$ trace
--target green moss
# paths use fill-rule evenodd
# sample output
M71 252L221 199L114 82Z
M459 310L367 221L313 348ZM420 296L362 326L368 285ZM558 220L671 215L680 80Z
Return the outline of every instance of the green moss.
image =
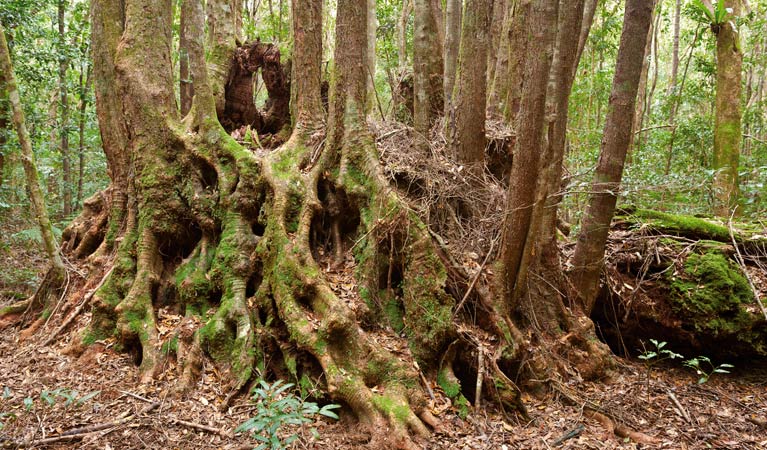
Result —
M178 350L178 337L174 335L174 337L164 342L161 347L161 353L167 355L171 354L176 354Z
M638 209L631 213L631 217L635 220L667 232L703 237L719 241L726 242L730 241L730 233L728 227L714 223L708 220L696 217L683 215L675 215L652 210Z
M406 424L411 413L409 406L398 401L388 396L374 394L372 398L373 403L378 409L391 417L395 418L399 423Z
M714 250L704 253L690 255L685 262L683 271L670 276L671 300L676 313L680 316L692 321L696 330L709 332L718 335L722 334L729 335L749 327L752 319L742 306L753 302L753 294L747 281L738 267L720 252Z
M385 289L379 292L379 298L383 299L383 312L390 326L398 333L402 332L405 328L405 324L403 319L404 313L402 302Z
M458 381L452 381L446 370L443 369L438 372L437 379L438 384L449 398L453 400L453 404L456 408L459 416L464 419L468 416L470 403L461 392L461 387Z
M461 394L461 387L459 381L451 381L447 371L444 369L438 372L437 381L438 385L442 388L447 396L452 399L456 398L457 396Z

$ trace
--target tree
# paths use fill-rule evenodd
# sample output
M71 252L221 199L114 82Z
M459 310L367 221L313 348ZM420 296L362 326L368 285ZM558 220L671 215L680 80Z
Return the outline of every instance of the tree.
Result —
M718 3L716 8L709 4L707 8L713 18L711 28L716 36L717 60L714 142L713 168L715 172L713 186L715 204L713 209L718 216L728 217L737 206L739 194L738 170L742 137L741 125L742 117L741 101L742 55L738 33L735 23L740 13L740 0L729 0ZM725 11L718 11L723 5Z
M59 62L58 74L59 112L59 118L58 129L60 141L59 148L61 155L62 162L63 202L63 212L64 216L69 216L72 212L72 190L73 186L72 177L71 158L69 142L69 103L67 77L67 72L69 64L69 58L67 54L66 29L66 25L65 21L67 2L66 0L58 0L57 5L58 45L57 49Z
M489 45L489 31L492 8L492 0L467 0L460 43L460 55L457 72L458 78L452 98L447 125L448 144L453 155L459 161L471 167L479 174L483 169L486 141L485 124L487 73L487 49Z
M592 184L590 200L585 212L572 261L571 279L584 310L589 314L596 300L604 260L605 246L620 187L625 160L630 144L637 92L645 53L645 41L652 19L653 2L645 0L626 0L624 19L613 84L602 141L599 160Z
M8 46L3 25L0 22L0 66L2 77L1 83L7 94L13 121L21 148L21 155L30 199L42 238L44 248L51 264L51 268L42 287L32 299L3 309L1 314L18 313L25 311L31 302L36 302L42 304L47 301L47 295L56 294L64 280L66 272L52 228L38 176L31 140L27 128L22 104L14 75Z
M414 95L414 127L417 133L422 137L421 144L427 141L434 120L442 113L444 107L442 74L443 70L442 48L439 44L437 25L430 0L413 0L414 4L415 24L413 40L414 53L413 60Z
M463 2L462 0L447 0L446 5L444 64L444 73L443 78L444 90L445 116L448 117L453 102L452 98L455 85L461 38L461 21Z

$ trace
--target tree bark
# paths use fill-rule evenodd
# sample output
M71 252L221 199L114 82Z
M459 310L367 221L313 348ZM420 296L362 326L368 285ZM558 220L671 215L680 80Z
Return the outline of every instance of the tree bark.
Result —
M445 116L448 117L452 102L452 98L455 85L461 38L461 25L463 0L447 0L446 9L446 21L444 59L444 73L443 77L445 105Z
M490 117L500 119L503 115L508 95L510 81L511 33L513 18L519 5L519 0L507 0L505 7L503 21L499 38L497 54L495 61L496 66L493 72L493 78L489 81L490 85L488 99L488 113Z
M486 107L487 53L490 38L489 31L492 9L492 0L467 0L461 34L460 57L458 65L458 78L453 97L454 104L450 110L447 127L448 143L451 152L458 161L466 165L477 174L483 171L486 141L485 124Z
M503 270L499 277L503 284L502 293L507 311L513 311L526 285L526 250L536 237L528 234L531 230L537 190L537 181L541 170L540 163L545 147L544 137L547 89L556 36L558 11L558 0L532 0L527 27L530 36L525 68L524 77L527 81L523 90L520 104L516 143L509 185L505 224L503 230L503 245L501 259Z
M607 237L614 212L625 160L629 145L638 87L645 51L645 39L652 21L653 2L645 0L627 0L625 10L624 20L613 83L598 164L592 185L589 204L585 212L572 261L571 279L578 296L580 303L587 314L591 312L597 296Z
M51 222L48 215L44 197L41 189L30 136L27 128L22 104L14 75L9 50L5 36L4 27L0 23L0 67L12 114L12 120L17 133L21 149L21 154L30 200L40 231L43 242L44 249L50 261L54 273L59 282L62 281L66 272L52 228Z
M68 100L67 71L69 63L69 59L66 55L66 31L65 16L67 4L67 0L58 0L57 6L58 38L58 53L59 67L58 72L59 110L59 121L58 125L60 142L59 149L61 154L62 164L63 192L62 200L63 204L63 213L64 217L69 217L72 212L72 190L73 186L72 179L71 158L69 144L69 104Z
M365 72L367 83L367 102L366 111L368 114L375 109L376 100L375 82L376 66L376 36L378 24L376 14L376 6L377 0L368 0L367 13L367 25L366 29L367 35L367 51L366 55L367 65Z
M413 0L415 17L413 70L414 82L414 128L419 136L418 145L425 145L428 141L431 127L437 117L442 113L444 106L442 77L443 73L442 49L439 45L437 26L430 0Z
M676 91L679 65L679 60L681 17L681 0L676 0L673 19L673 41L670 77L668 91L668 95L677 95Z
M293 32L294 40L291 85L291 106L295 129L303 133L311 134L321 129L323 125L324 114L321 95L321 84L322 80L321 65L323 49L322 44L322 20L323 0L292 0Z
M578 41L571 38L581 31L584 12L584 0L573 0L561 6L556 45L547 97L548 105L547 125L548 135L543 161L542 176L539 181L538 202L543 204L543 208L539 208L538 214L542 214L540 230L533 229L533 233L539 236L536 242L536 253L542 262L542 266L561 275L557 234L557 220L558 206L564 196L562 182L564 156L567 143L567 130L569 106L569 100L579 62L576 58ZM557 280L551 279L553 283L564 278L556 275Z
M723 24L713 24L712 29L716 35L717 47L716 106L715 119L713 168L715 172L713 185L714 197L714 213L721 217L728 217L738 204L739 190L738 169L742 136L741 127L742 116L741 101L742 55L738 31L734 28L735 20L740 15L740 2L736 0L726 0L724 5L734 11Z
M506 96L504 108L504 117L514 127L517 121L517 117L520 111L523 93L525 89L525 81L530 79L525 76L528 65L530 38L529 40L530 24L534 22L531 15L531 4L536 0L519 0L511 21L509 49L511 54L509 65L508 86L506 90Z
M180 17L179 44L179 79L180 101L180 111L182 116L186 116L191 108L192 104L192 100L194 93L194 86L192 85L191 76L189 68L189 57L188 52L189 44L189 40L188 36L189 32L188 19L182 10Z
M403 0L397 25L397 38L398 60L400 76L408 65L407 38L407 26L411 15L413 11L413 0Z
M585 0L584 5L584 13L579 36L576 58L577 61L580 61L587 42L594 19L599 0ZM576 68L573 70L577 70L577 66Z

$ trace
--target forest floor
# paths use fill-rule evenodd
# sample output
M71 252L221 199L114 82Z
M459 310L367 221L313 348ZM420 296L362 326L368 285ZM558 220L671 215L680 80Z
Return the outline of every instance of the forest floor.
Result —
M226 399L226 373L207 363L196 391L184 399L172 395L177 371L171 366L158 379L148 384L139 383L138 370L130 354L115 352L114 342L101 341L77 359L62 352L76 333L64 334L48 348L39 345L55 327L51 323L27 340L20 340L19 329L7 328L0 335L0 448L16 448L19 444L39 448L136 449L253 449L258 443L244 433L233 434L233 429L255 414L255 408L245 395L235 398L223 412L220 407ZM679 364L654 366L650 371L640 362L616 358L616 368L608 380L574 382L566 387L615 418L615 422L655 438L654 445L638 444L618 437L582 405L572 405L554 392L538 398L526 394L523 399L532 420L528 421L506 416L491 407L472 412L463 420L454 408L437 408L443 427L421 446L432 449L577 449L648 448L699 449L708 448L767 449L767 363L737 362L732 375L714 375L707 384L698 385L696 375ZM318 420L306 426L284 429L284 436L299 435L293 449L352 449L365 448L372 436L355 425L353 418L341 414L341 421ZM3 277L0 284L0 306L14 301L7 291L30 293L35 284L20 282L45 262L21 239L10 239L0 253ZM159 317L160 332L171 327L178 318L169 313ZM440 389L432 385L439 405L447 401ZM74 328L81 328L90 318L84 313ZM574 436L556 444L571 431ZM5 237L18 232L6 228ZM63 436L74 431L76 436Z
M233 435L231 431L253 414L254 406L244 397L236 398L223 413L218 407L225 401L223 374L211 365L207 365L197 390L184 400L171 395L175 379L173 370L149 384L139 384L137 369L130 355L116 353L108 342L76 359L62 354L66 338L48 348L38 346L34 339L20 344L16 333L6 329L0 336L0 416L0 447L15 448L14 443L39 441L34 448L143 449L225 449L254 448L258 443L244 434ZM524 396L532 420L525 423L489 409L471 413L464 421L450 408L440 415L444 428L421 445L431 449L578 449L647 448L700 449L707 448L767 449L767 433L763 427L767 411L767 367L738 366L732 375L713 377L707 384L697 385L695 374L677 367L655 367L649 372L641 363L619 360L611 379L569 385L586 398L630 427L655 438L657 444L641 445L617 437L597 420L590 418L582 405L569 405L554 394L539 398ZM362 449L371 437L342 414L339 422L319 420L302 428L285 429L286 436L295 433L300 437L293 449ZM61 439L63 433L79 428L81 432L70 440ZM557 446L556 441L574 429L578 434ZM43 439L54 439L48 446L39 444Z

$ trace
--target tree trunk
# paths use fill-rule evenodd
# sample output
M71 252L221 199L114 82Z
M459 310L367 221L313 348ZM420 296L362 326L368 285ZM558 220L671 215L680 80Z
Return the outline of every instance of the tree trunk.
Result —
M526 80L531 80L525 76L530 54L528 46L531 40L529 38L531 18L531 4L536 0L518 0L511 22L509 47L511 56L509 64L508 86L506 90L506 95L504 111L504 117L514 128L520 111L523 92L527 89L524 86ZM531 32L536 33L536 29Z
M186 116L191 108L192 104L192 100L194 93L194 88L191 81L191 76L189 68L189 57L188 53L189 43L188 33L189 35L188 19L185 14L180 14L179 45L179 80L180 102L180 111L182 116Z
M52 266L53 283L61 283L66 272L52 228L51 222L48 215L44 197L41 189L30 136L26 126L24 113L11 62L9 49L6 41L4 27L0 23L0 67L4 86L9 100L13 123L17 133L21 149L22 160L31 204L39 226L44 248ZM54 285L55 290L59 287Z
M571 279L584 311L590 314L597 296L603 264L606 242L617 199L625 160L629 145L638 87L645 51L646 36L652 21L653 2L645 0L627 0L622 31L615 72L598 164L592 185L590 201L585 212L572 261Z
M492 9L492 0L467 0L461 34L460 57L458 65L458 78L453 97L454 104L450 109L447 126L448 144L450 151L457 160L466 165L477 174L481 173L484 167L485 148L486 144L485 121L486 109L487 51L489 44L489 31Z
M324 115L321 92L322 75L321 71L322 53L322 20L323 0L292 0L292 23L294 40L291 85L291 113L294 123L294 128L307 135L311 135L322 128Z
M6 157L7 148L5 148L7 141L8 116L7 103L7 97L5 85L3 78L5 77L0 77L0 187L2 187L5 179Z
M490 34L489 43L490 46L487 55L488 59L487 64L487 86L491 86L495 75L501 40L501 35L505 24L507 5L510 0L492 0L492 6L491 21L489 33Z
M585 0L584 5L584 13L579 36L576 58L577 61L580 61L587 42L594 19L599 0ZM576 68L573 70L577 70L577 66Z
M529 21L526 26L531 36L525 59L524 77L527 81L522 94L516 131L517 137L510 179L503 236L501 284L503 283L502 294L507 312L514 310L522 294L526 284L526 262L530 244L537 236L527 234L532 230L537 188L537 183L541 170L541 157L545 148L544 138L547 89L557 30L558 0L533 0L529 14Z
M543 208L539 208L537 213L541 215L540 219L533 218L533 223L540 221L540 229L532 232L538 236L535 242L535 252L540 260L531 262L540 266L542 270L547 269L551 275L547 277L551 283L563 289L565 284L561 268L557 238L557 222L558 206L564 197L562 176L565 151L567 143L568 105L579 61L576 60L578 41L571 38L581 31L584 12L584 0L573 0L565 5L561 6L556 45L556 49L553 60L547 97L548 121L547 125L548 133L545 152L543 156L542 176L539 180L539 191L536 202L543 204Z
M59 105L60 110L58 127L60 138L60 151L62 160L63 190L63 213L64 217L69 217L72 212L72 179L71 158L69 146L69 114L68 91L66 76L69 63L69 59L66 55L66 51L67 45L66 40L65 17L67 2L66 0L58 0L58 16L57 16L59 39L58 55L59 65L58 75Z
M414 127L416 132L420 137L418 145L425 145L428 141L431 127L437 117L442 113L444 106L442 76L443 72L442 49L439 45L436 22L431 5L431 0L413 0L415 17L413 70L414 82Z
M86 114L88 103L88 97L91 87L91 66L89 58L85 68L81 68L79 76L79 103L78 108L79 112L78 121L78 180L77 187L76 206L81 207L83 199L83 187L85 168L85 155L86 145L85 140ZM89 57L83 54L84 58Z
M627 158L627 164L631 164L632 152L640 146L635 144L640 144L643 136L639 131L642 129L645 116L644 114L648 107L647 85L649 76L650 62L650 58L648 57L651 53L653 38L653 27L652 24L646 38L645 56L643 59L643 64L638 89L636 111L632 125L632 131Z
M673 45L672 50L671 71L668 90L668 95L677 95L676 91L678 74L679 62L680 35L681 9L682 0L676 0L673 19Z
M407 27L413 8L413 0L403 0L397 27L397 38L398 60L400 74L401 76L408 64L407 39Z
M443 80L444 88L445 110L444 114L447 118L452 105L452 99L457 73L457 68L461 38L462 0L447 0L446 9L446 21L444 57L444 71Z
M516 13L517 7L519 0L507 0L505 6L503 21L499 38L497 54L495 61L496 66L493 71L493 78L489 82L490 84L488 98L488 115L493 118L500 119L503 115L508 95L510 81L511 33L513 18Z
M742 117L741 102L742 53L740 46L738 31L734 28L735 20L740 14L740 0L726 0L725 4L727 8L732 8L733 12L724 23L712 25L712 30L716 33L717 47L716 106L715 119L713 168L715 172L713 185L714 197L714 213L721 217L728 217L738 204L739 190L738 172L741 140L741 121Z
M375 82L376 66L376 39L377 27L376 6L377 0L368 0L367 13L367 51L366 56L367 62L367 66L365 71L367 83L367 95L366 112L369 114L375 108L376 100Z

